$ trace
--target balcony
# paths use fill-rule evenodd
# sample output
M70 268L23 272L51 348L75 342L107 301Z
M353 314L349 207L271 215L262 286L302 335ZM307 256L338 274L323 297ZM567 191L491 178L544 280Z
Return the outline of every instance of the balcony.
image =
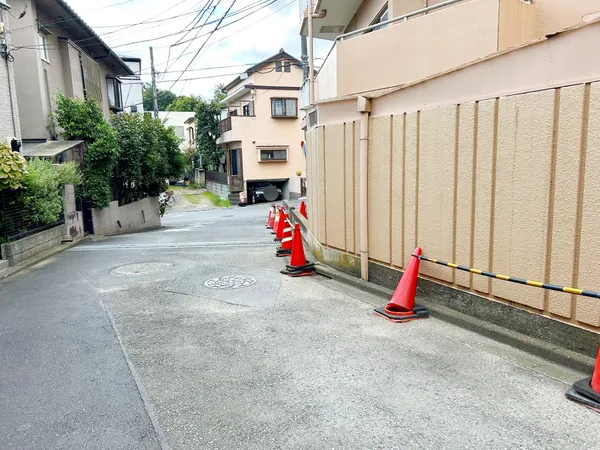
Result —
M520 0L462 0L441 9L429 11L427 15L413 13L400 17L405 20L390 23L384 28L375 30L354 32L338 37L323 64L316 79L315 102L410 84L461 66L536 38L535 7Z
M253 116L235 115L234 116L230 116L220 121L219 128L221 132L221 136L216 140L217 144L223 144L236 141L242 141L243 136L247 133L248 128L246 127L252 126L253 120L257 117Z

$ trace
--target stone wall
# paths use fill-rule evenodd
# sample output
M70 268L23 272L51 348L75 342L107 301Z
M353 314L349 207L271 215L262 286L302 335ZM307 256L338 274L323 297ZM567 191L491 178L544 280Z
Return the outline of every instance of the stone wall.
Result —
M216 182L211 180L207 180L206 185L206 189L211 192L215 194L220 196L222 198L228 198L229 193L229 189L228 185Z
M10 266L17 264L42 252L44 252L60 245L66 233L66 229L65 225L60 225L50 229L40 232L28 237L9 243L1 244L1 250L3 258L9 261Z
M158 200L156 197L150 197L139 201L119 207L117 201L111 202L109 207L101 209L93 209L92 214L94 230L95 234L107 235L125 233L161 227L161 223L159 211Z

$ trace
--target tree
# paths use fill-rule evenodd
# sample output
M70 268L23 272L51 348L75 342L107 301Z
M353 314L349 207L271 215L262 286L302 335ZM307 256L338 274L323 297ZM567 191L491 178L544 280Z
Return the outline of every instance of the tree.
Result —
M227 92L224 84L220 83L215 86L213 94L213 101L217 102L217 103L221 104L226 97L227 96Z
M177 99L177 95L171 91L158 89L157 90L158 107L159 111L166 111L168 106L172 103ZM143 105L145 111L153 111L154 108L153 103L153 94L152 87L150 83L144 83L143 88Z
M110 191L111 180L119 153L119 148L114 130L104 119L102 112L94 100L90 99L69 99L62 94L58 94L56 117L59 125L63 130L60 135L67 140L84 140L87 145L84 156L84 169L85 195L91 198L93 207L102 208L109 206L111 198Z
M196 111L198 108L201 101L202 103L202 98L198 96L179 96L176 100L167 106L167 111L179 111L183 112L190 111Z
M218 165L219 159L223 154L223 152L216 142L221 133L219 127L221 106L219 102L213 100L209 102L205 101L201 102L196 113L196 137L198 153L201 155L205 168L214 170Z

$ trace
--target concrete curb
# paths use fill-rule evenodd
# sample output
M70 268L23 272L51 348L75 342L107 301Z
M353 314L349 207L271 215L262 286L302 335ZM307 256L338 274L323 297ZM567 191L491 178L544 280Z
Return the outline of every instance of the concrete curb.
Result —
M448 322L524 351L552 362L577 370L588 373L592 373L595 364L595 360L582 354L559 347L543 341L462 313L429 301L421 296L417 296L417 303L430 309L432 317ZM392 296L393 291L386 288L341 272L323 264L318 264L317 272L352 287L365 291L382 299L381 304L372 306L384 306Z
M85 241L92 240L88 235L87 237L76 239L70 242L66 242L52 249L24 261L1 272L0 273L0 281L31 267L42 261L71 248L76 246Z

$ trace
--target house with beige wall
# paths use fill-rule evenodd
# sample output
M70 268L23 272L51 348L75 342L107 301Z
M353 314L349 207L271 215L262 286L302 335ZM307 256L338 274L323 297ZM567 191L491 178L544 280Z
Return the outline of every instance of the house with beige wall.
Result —
M58 130L51 115L55 109L58 92L68 97L91 98L97 102L108 119L111 112L123 111L123 99L120 76L134 76L133 72L127 64L108 47L96 33L88 26L64 0L11 0L10 4L15 11L26 11L21 19L10 17L16 86L20 122L25 154L31 144L39 156L48 156L44 150L44 142L58 139ZM52 144L53 152L70 150L69 143L64 143L63 147Z
M600 37L600 2L559 0L458 0L437 8L436 1L401 1L350 1L318 0L313 17L313 36L332 41L332 47L316 78L313 102L303 101L306 119L308 203L307 240L315 256L348 272L393 288L417 245L429 257L495 273L600 292L597 264L600 238L600 181L600 60L594 57ZM600 300L522 285L421 262L421 294L433 302L558 344L563 330L572 340L569 348L595 357L600 340ZM301 33L307 35L308 19L301 22Z
M281 189L284 198L298 198L301 194L302 179L305 175L306 162L301 145L303 134L300 128L299 110L302 79L301 62L281 49L279 53L250 68L226 86L227 91L220 125L221 135L216 142L225 151L224 163L227 178L207 172L207 182L214 181L227 185L218 189L220 194L230 193L233 201L237 200L240 191L248 192L248 200L252 197L251 191L254 184L270 182Z

